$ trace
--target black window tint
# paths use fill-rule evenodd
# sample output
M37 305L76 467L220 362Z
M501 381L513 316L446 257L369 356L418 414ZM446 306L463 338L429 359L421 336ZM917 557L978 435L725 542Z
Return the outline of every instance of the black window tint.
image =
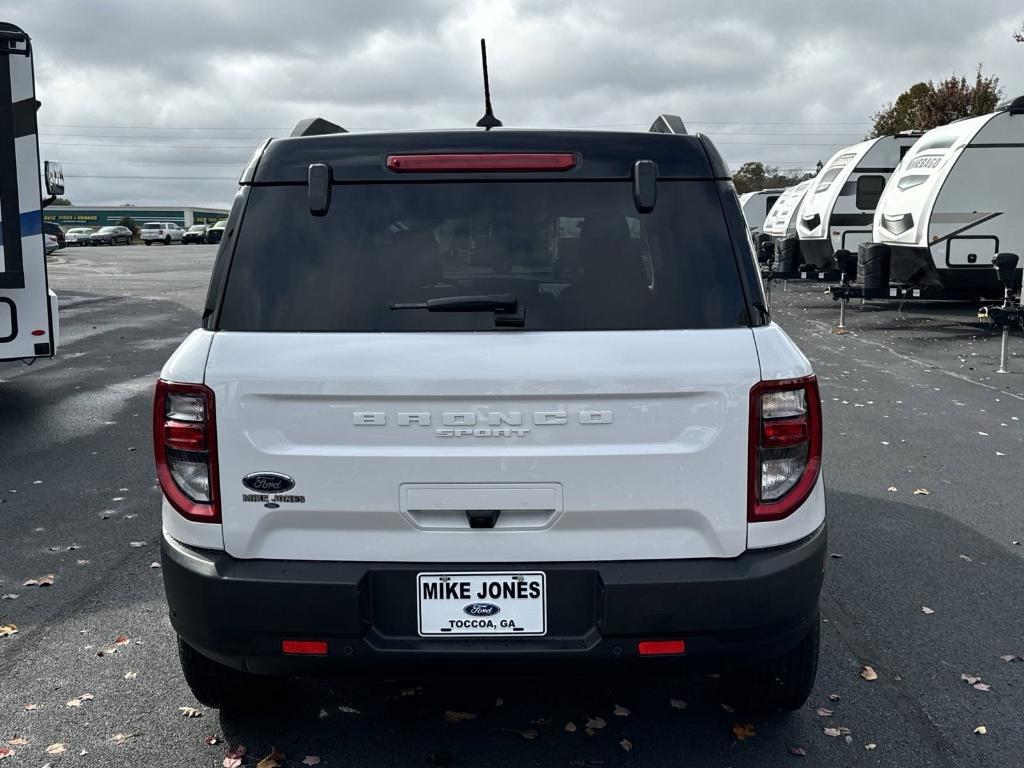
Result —
M734 327L746 323L746 310L735 261L714 182L659 181L657 206L651 214L637 213L628 181L604 182L504 182L396 183L336 186L327 216L311 216L305 186L252 187L249 195L225 289L218 328L243 331L445 331L495 330L492 312L450 313L390 309L390 305L451 296L511 293L525 309L525 330L594 330Z
M886 183L885 177L879 175L866 175L858 178L856 188L856 205L858 209L865 210L872 210L876 209Z
M781 195L770 195L766 197L766 211L770 212L773 207Z

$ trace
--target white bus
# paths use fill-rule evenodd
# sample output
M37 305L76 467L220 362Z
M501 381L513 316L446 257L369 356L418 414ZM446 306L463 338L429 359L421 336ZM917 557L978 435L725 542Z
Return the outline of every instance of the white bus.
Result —
M12 24L0 22L0 360L22 360L28 362L41 357L53 357L59 334L56 294L49 290L44 249L39 151L31 42L27 34ZM48 195L63 194L63 178L58 164L46 164L46 182Z
M871 242L874 213L887 181L904 155L921 136L921 132L908 132L868 140L839 150L826 164L807 190L797 221L797 232L800 242L800 251L804 264L815 269L835 269L833 255L836 250L845 249L856 253L860 244Z
M991 259L1003 250L1024 256L1024 95L1001 104L992 114L959 120L927 132L907 155L881 199L873 223L874 242L890 246L890 279L895 282L953 296L1000 298L1002 293Z

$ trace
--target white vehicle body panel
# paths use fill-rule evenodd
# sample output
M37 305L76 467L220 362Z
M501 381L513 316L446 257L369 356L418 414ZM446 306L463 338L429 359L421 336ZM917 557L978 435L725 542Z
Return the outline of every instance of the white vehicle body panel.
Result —
M782 239L796 236L796 224L798 213L806 192L813 180L807 180L786 189L771 208L766 217L762 228L763 232L776 239Z
M900 161L901 157L921 137L903 134L872 139L841 149L832 156L807 189L797 219L797 234L801 241L801 249L811 266L823 267L829 265L824 256L842 248L856 253L859 245L872 242L872 226L877 198ZM876 195L865 195L866 202L858 192L861 186L876 185Z
M929 131L907 156L881 198L874 222L873 233L875 242L920 249L922 258L928 258L947 287L955 287L957 282L968 278L991 277L991 258L1000 251L1024 252L1024 115L1005 110L952 123Z
M145 242L151 240L162 241L169 237L172 242L180 242L184 234L185 230L169 222L145 222L142 228L140 228L140 239ZM159 229L151 228L147 229L146 225L159 224L163 225Z
M767 189L754 192L745 193L739 196L740 205L749 230L754 238L762 232L762 225L768 212L772 208L784 191L783 189Z
M211 345L204 383L215 392L224 544L229 554L241 558L382 561L566 561L736 557L746 549L749 390L762 374L750 328L724 330L490 334L468 333L293 334L217 332ZM244 500L242 478L253 472L279 472L291 476L304 503L282 502L277 509ZM485 551L464 517L466 506L503 509L496 529L488 531ZM801 355L775 368L797 371L807 364Z
M4 162L0 187L13 209L5 211L0 205L0 233L4 233L4 216L10 216L19 247L13 247L0 236L0 361L52 356L56 348L56 297L48 288L42 225L42 193L37 129L35 120L36 108L32 58L26 43L19 44L11 53L0 55L0 98L10 102L8 107L20 113L22 119L14 122L21 126L29 126L28 131L17 135L12 124L0 126L0 151L14 162L13 170Z

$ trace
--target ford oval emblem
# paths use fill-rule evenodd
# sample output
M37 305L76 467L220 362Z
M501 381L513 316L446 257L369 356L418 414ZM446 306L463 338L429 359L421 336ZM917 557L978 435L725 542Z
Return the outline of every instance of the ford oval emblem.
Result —
M260 472L247 475L242 479L243 486L255 492L268 494L277 493L284 493L294 488L295 482L292 478L286 475L274 472Z
M489 603L475 603L465 606L463 609L466 614L472 616L484 616L488 617L498 614L501 609L496 605Z

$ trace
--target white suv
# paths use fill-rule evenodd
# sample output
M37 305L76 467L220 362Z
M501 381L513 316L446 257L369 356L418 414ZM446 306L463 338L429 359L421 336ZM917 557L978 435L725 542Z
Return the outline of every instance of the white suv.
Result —
M160 242L166 245L170 245L173 241L181 243L185 230L175 223L171 222L147 222L142 225L140 232L140 236L144 243L148 246L155 242Z
M198 700L213 707L241 703L284 675L351 671L399 664L594 663L641 671L709 664L721 669L733 702L777 710L801 707L815 679L819 632L818 604L826 550L820 399L809 362L770 317L729 171L706 136L678 134L498 130L433 133L327 134L272 140L257 152L242 178L217 257L202 322L166 363L157 386L154 410L155 455L163 495L163 575L185 676Z

